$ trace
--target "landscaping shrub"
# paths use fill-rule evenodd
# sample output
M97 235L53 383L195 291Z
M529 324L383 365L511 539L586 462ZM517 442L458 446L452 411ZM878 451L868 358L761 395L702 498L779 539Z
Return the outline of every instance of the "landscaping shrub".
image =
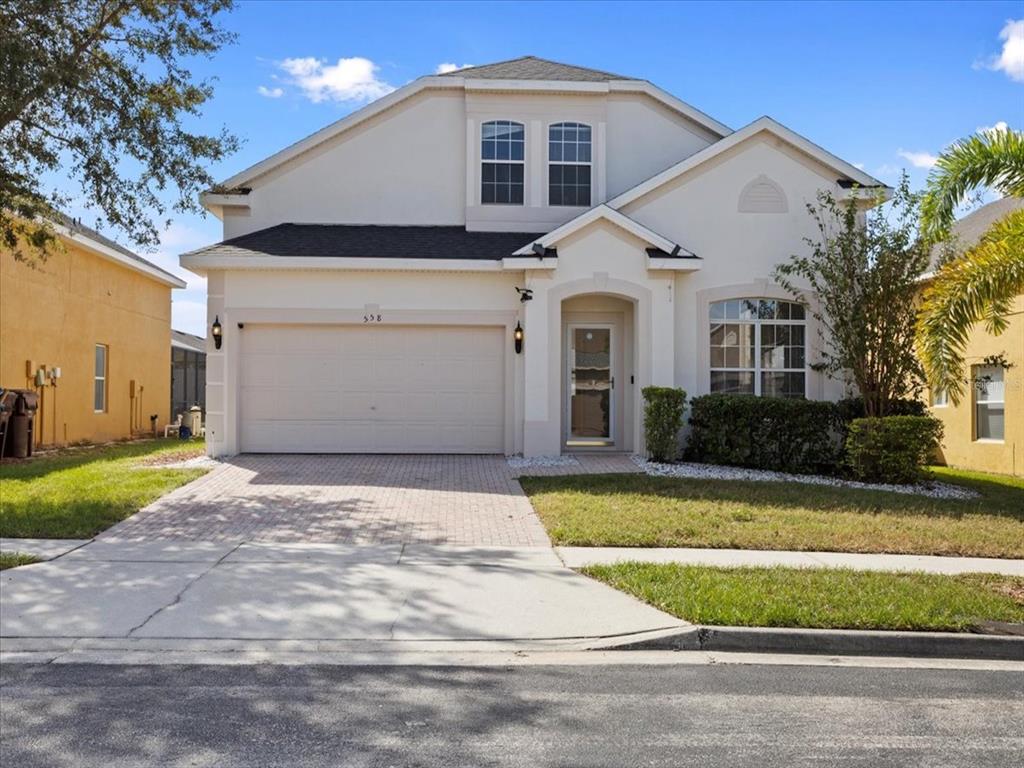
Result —
M685 391L678 388L649 386L642 389L645 404L644 424L647 450L652 460L660 462L672 461L677 458L679 451L679 433L682 427L686 398Z
M942 435L942 423L928 416L909 416L855 419L850 423L846 440L846 465L852 475L859 480L890 483L913 483L921 478L923 468L937 448Z
M841 467L844 425L835 403L796 399L767 398L750 395L712 394L692 399L690 421L692 430L687 447L687 458L694 461L806 474L819 472L832 473Z
M899 398L888 401L886 416L928 416L928 410L924 401L914 398ZM839 409L840 417L846 422L851 422L855 419L867 418L863 397L857 396L839 400L835 405Z

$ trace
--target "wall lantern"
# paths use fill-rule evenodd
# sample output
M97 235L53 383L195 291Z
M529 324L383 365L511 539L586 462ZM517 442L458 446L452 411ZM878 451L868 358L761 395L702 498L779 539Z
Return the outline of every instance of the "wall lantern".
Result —
M514 346L516 354L521 354L523 346L524 334L521 324L517 320L517 324L514 330L513 336L514 340Z
M215 349L221 349L222 343L222 327L219 320L219 316L215 316L215 319L211 327L211 333L214 341Z

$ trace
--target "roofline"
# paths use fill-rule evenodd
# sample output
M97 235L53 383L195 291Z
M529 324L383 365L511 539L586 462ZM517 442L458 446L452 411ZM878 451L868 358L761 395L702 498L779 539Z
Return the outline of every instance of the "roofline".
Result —
M693 253L622 213L604 204L599 204L548 233L535 242L547 248L551 248L557 243L599 219L605 219L667 253L671 253L678 248L689 257L695 257ZM512 254L514 256L528 256L533 254L533 243L529 243Z
M502 259L428 258L298 256L210 256L191 253L180 256L181 266L199 275L203 275L210 269L295 270L309 270L386 271L490 272L503 270Z
M51 225L58 234L80 246L84 247L99 256L152 278L173 288L187 288L187 282L139 257L133 258L90 237L82 232L73 230L61 224L51 221Z
M646 94L716 135L723 137L733 133L730 128L674 96L644 80L614 80L602 82L579 81L497 80L458 77L453 73L445 76L435 75L424 76L407 84L273 154L223 181L220 186L229 190L243 186L304 153L427 89L478 91L486 90L587 93L633 92ZM211 192L201 194L201 203L210 208L227 204L224 194Z
M655 175L608 201L607 205L617 209L632 202L761 132L766 131L786 141L823 164L853 179L863 186L880 188L884 197L892 188L767 116L764 116Z

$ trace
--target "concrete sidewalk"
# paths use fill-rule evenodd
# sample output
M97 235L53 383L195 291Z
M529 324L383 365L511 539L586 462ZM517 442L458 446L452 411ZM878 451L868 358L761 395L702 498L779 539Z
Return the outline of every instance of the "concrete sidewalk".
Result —
M92 539L51 539L29 538L0 538L0 553L24 554L32 556L42 560L52 560L89 543Z
M101 538L52 561L10 569L0 574L3 598L0 608L0 636L7 638L147 638L209 640L538 641L568 638L598 638L687 625L683 622L566 568L549 547L456 547L409 544L364 546L318 543L227 543L184 541L122 542Z
M633 561L726 567L763 566L776 566L826 568L847 568L878 571L914 571L939 574L990 573L1024 577L1024 560L989 558L908 555L724 549L592 547L556 547L557 555L567 567L575 569L590 565L611 564L618 562Z

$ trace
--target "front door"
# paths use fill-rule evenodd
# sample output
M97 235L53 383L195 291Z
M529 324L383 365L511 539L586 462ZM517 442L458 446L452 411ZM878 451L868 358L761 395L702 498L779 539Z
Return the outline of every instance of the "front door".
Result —
M613 391L615 384L613 372L612 325L589 324L585 325L569 325L568 332L567 411L568 415L567 436L567 445L572 447L605 446L614 444L613 429Z

